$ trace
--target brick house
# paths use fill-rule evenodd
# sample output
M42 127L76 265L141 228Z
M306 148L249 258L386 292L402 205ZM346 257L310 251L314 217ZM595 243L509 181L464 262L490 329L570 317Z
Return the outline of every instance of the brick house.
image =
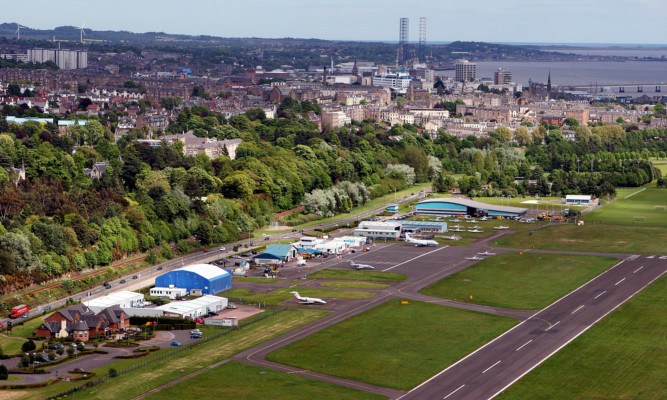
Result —
M104 309L96 314L84 305L79 304L74 306L59 310L47 318L43 324L38 327L35 334L38 336L43 336L48 339L52 337L59 338L67 337L84 342L95 336L116 332L129 326L129 319L119 306L115 306Z

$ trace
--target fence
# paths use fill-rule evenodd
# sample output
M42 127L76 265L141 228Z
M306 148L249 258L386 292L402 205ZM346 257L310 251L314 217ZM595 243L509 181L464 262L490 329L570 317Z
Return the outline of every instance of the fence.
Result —
M231 332L279 313L288 309L283 307L281 308L275 308L239 321L238 327L229 327L225 329L221 329L220 332L214 334L190 343L177 347L175 347L170 350L151 357L114 372L105 374L83 384L72 388L64 392L48 397L47 400L52 400L64 397L74 393L100 384L105 382L109 379L131 372L155 362L177 354L227 334Z

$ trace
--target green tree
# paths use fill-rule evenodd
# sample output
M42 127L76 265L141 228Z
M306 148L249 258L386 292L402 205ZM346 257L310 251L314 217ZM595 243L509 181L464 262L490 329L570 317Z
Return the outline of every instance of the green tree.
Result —
M9 376L9 372L7 367L3 364L0 364L0 380L7 380Z
M31 338L28 341L23 343L22 346L22 351L26 353L36 350L36 345Z

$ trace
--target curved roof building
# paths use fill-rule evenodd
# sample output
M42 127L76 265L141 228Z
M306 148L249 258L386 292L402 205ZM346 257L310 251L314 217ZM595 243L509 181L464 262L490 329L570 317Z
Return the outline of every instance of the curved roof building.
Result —
M523 216L527 213L527 209L515 207L501 206L483 203L471 200L458 198L437 198L420 201L416 205L416 214L421 215L485 215L492 216L515 217Z
M227 271L216 266L208 264L193 264L168 272L157 277L155 282L157 287L169 287L184 288L190 291L193 289L201 289L203 294L214 294L231 288L231 274Z

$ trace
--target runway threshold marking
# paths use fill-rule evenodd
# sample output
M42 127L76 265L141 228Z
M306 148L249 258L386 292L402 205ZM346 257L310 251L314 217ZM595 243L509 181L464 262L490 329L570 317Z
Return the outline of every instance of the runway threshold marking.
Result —
M559 324L560 321L559 321L555 323L554 324L549 326L549 327L545 329L545 331L549 331L552 328Z
M392 267L382 270L382 272L385 272L402 265L412 261L435 252L446 248L450 246L444 246L437 249L420 255L413 258L400 263Z
M641 270L642 268L643 270L643 266L640 267L634 271L635 274Z
M464 387L465 387L465 384L462 385L458 388L449 394L447 396L443 397L443 400L448 398L453 395L453 394L457 392Z
M571 314L575 314L577 312L581 309L584 308L584 305L580 305L580 306L575 309L575 310L571 312Z
M532 339L530 340L516 349L515 351L519 351L520 350L527 345L533 341Z
M594 299L600 298L599 297L606 293L606 290L600 293L596 296L595 295Z
M623 280L624 282L626 278L624 278L619 281L615 283L615 287L616 286L623 282Z
M486 373L488 371L493 368L500 363L501 363L501 360L498 361L483 371L482 374Z

